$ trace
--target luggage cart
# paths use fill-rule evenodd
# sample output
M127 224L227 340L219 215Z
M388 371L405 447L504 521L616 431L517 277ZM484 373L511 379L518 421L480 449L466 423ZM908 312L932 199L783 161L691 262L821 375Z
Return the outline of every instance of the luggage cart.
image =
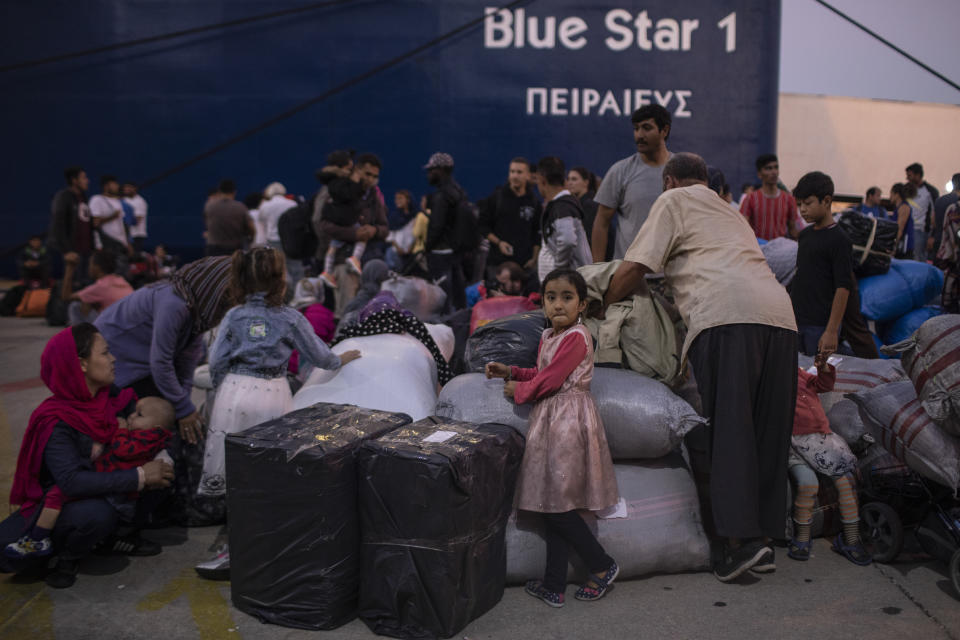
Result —
M883 463L861 470L860 509L861 540L877 562L886 563L893 561L902 551L906 528L913 529L921 548L928 554L948 565L950 579L956 593L960 598L960 506L952 490L926 480L907 466L899 463L891 464L892 458L888 457Z

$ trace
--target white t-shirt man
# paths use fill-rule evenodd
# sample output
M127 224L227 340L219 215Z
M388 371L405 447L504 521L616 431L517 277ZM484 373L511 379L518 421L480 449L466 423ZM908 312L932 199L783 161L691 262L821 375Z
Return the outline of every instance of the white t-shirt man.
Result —
M282 214L297 205L296 201L286 198L285 195L274 195L274 196L262 202L259 208L259 224L265 228L266 232L266 241L274 246L279 246L280 242L278 231L278 222Z
M125 197L124 201L132 207L137 221L130 229L130 236L134 238L147 238L147 214L148 206L145 200L139 193L131 197Z
M266 231L261 214L259 209L250 209L249 213L254 222L255 230L255 236L252 243L252 246L260 247L267 245L266 238Z
M653 204L663 191L663 166L652 166L644 162L641 154L638 152L615 163L606 174L594 199L596 203L613 209L619 217L615 239L613 259L622 259L648 216ZM670 153L667 160L674 154Z
M914 227L916 231L923 231L925 226L927 212L932 208L933 200L931 194L926 185L922 184L917 188L917 193L912 199L917 206L913 208L911 212L913 217Z
M127 246L126 230L124 225L122 205L119 198L98 194L91 198L89 204L91 216L95 218L108 218L119 212L118 216L100 225L98 229L101 234L105 234L125 247ZM100 238L95 236L97 248L103 248Z

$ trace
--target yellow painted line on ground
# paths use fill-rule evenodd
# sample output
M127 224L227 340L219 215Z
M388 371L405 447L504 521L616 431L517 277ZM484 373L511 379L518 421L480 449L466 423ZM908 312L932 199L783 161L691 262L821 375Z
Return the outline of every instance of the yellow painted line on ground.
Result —
M205 580L198 577L192 568L187 568L159 590L148 595L136 605L138 611L158 611L184 596L188 599L191 615L198 630L201 640L237 639L239 635L231 616L228 604L221 591L224 583Z
M16 584L7 579L0 581L0 638L27 638L41 640L55 639L53 627L53 602L43 582ZM0 397L0 519L4 519L9 512L9 495L16 466L16 460L20 442L12 442L12 434L4 402Z
M53 626L53 603L42 582L27 584L14 584L8 580L0 584L0 638L9 638L45 640L51 640L55 638Z

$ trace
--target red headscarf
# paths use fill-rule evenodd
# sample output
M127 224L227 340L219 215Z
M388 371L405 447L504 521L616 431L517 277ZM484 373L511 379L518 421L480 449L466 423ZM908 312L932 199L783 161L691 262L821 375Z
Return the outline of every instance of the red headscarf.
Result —
M41 357L41 379L54 394L42 402L32 414L23 437L9 503L19 505L26 517L43 498L43 490L39 480L44 450L56 424L61 421L101 443L110 443L118 427L116 413L137 397L131 389L124 390L115 398L110 398L109 387L102 387L92 398L82 370L72 332L69 326L49 340Z

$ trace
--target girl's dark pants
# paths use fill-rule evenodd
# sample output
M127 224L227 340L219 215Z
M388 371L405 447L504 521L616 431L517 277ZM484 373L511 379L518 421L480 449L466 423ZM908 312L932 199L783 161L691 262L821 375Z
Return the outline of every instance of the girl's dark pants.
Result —
M601 573L610 568L614 561L605 551L592 533L583 519L575 510L562 513L541 513L545 526L545 535L547 550L547 557L543 583L545 589L559 593L565 592L569 553L571 548L579 555L591 573Z

